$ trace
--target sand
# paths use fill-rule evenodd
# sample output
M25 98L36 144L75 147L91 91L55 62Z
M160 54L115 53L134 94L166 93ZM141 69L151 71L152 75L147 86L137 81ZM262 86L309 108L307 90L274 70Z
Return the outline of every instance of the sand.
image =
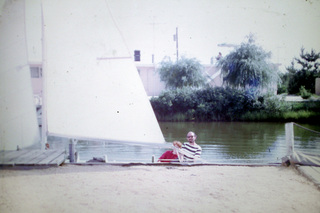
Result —
M56 168L28 170L0 170L0 213L13 212L35 213L41 212L150 212L246 212L320 212L320 190L311 182L297 172L294 168L278 166L265 167L227 166L202 166L192 167L170 166L133 166L127 167L103 165L104 166L96 166L64 165Z

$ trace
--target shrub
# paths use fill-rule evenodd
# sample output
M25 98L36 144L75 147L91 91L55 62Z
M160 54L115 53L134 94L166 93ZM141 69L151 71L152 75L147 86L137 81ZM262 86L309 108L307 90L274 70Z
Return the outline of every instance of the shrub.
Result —
M319 111L320 107L320 101L298 102L289 103L278 97L272 95L256 96L249 91L244 91L228 88L217 87L213 88L210 87L202 89L194 90L186 88L163 92L159 97L150 99L157 118L160 121L282 121L294 121L299 120L317 121L320 113L313 113Z
M300 90L300 95L303 99L307 99L311 97L312 94L308 91L306 90L304 86L301 86L299 92Z
M158 98L152 98L151 103L156 115L159 120L172 120L173 116L180 113L184 114L185 120L211 121L226 120L237 120L242 113L245 112L255 110L262 108L261 103L258 102L253 95L248 92L236 90L236 89L218 87L214 88L209 87L204 89L194 90L186 88L163 92Z

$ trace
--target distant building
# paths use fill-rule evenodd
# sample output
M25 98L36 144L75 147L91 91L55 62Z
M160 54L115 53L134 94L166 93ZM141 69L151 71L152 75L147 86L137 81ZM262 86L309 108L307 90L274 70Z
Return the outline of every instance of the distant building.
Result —
M137 69L144 86L146 92L148 96L158 96L161 92L165 90L165 83L160 80L160 76L156 70L157 66L153 64L136 64ZM205 69L204 70L204 74L208 79L208 83L213 87L222 86L223 81L222 80L221 75L221 71L214 65L203 65Z
M136 64L137 69L143 84L146 92L148 96L158 96L164 89L165 91L165 83L160 80L160 76L159 75L156 71L156 65L154 64Z

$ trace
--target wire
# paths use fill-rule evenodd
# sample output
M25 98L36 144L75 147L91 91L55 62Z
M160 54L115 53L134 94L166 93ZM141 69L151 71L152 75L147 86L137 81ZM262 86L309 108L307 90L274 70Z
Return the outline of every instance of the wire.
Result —
M131 56L130 53L130 51L127 45L123 35L119 27L118 28L118 24L116 22L111 10L107 1L108 0L105 0L105 3L111 17L114 24L118 31L125 46L127 50L129 55Z
M320 132L313 130L307 128L295 123L292 123L295 125L301 128L314 133L319 134L320 134Z

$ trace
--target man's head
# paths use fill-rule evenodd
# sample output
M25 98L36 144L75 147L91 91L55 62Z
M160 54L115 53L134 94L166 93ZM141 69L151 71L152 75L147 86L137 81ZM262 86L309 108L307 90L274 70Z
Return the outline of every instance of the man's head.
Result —
M187 138L187 139L190 144L194 144L197 137L195 133L191 131L189 133L188 131Z

